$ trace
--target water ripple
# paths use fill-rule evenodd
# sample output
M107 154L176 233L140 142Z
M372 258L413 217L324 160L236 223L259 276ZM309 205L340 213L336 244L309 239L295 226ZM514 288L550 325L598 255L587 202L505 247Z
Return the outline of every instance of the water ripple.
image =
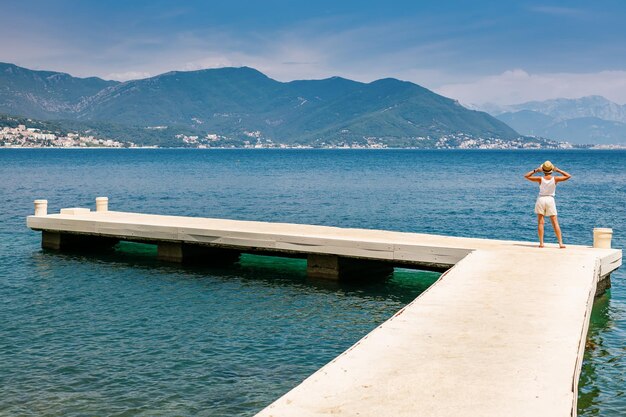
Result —
M38 234L25 229L24 218L32 212L32 199L48 198L51 212L63 207L92 206L95 195L109 195L112 209L203 216L295 222L511 239L535 239L532 203L536 190L521 181L521 174L541 160L552 159L575 174L557 196L567 242L590 244L592 227L613 226L615 246L623 247L626 237L626 152L571 152L287 151L283 152L140 150L0 150L0 383L0 415L215 416L252 415L341 352L427 288L438 275L397 270L391 281L361 285L308 281L303 261L249 257L233 268L217 269L171 266L154 261L154 248L121 244L116 253L90 256L41 252ZM626 294L623 270L614 274L612 291L595 302L580 385L579 415L625 415L626 357ZM588 170L601 158L605 172Z

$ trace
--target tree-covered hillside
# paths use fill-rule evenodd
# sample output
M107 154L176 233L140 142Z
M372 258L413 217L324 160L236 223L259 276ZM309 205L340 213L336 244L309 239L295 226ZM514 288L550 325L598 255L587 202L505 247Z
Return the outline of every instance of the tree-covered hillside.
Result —
M63 119L65 125L73 121L110 130L131 128L138 134L147 128L160 127L162 132L172 128L236 140L259 137L282 143L314 144L318 143L365 142L370 139L400 143L409 143L416 140L432 140L451 135L468 135L472 137L511 140L520 136L513 129L486 113L467 109L453 100L443 97L413 83L390 79L363 83L336 77L320 80L307 80L284 83L274 80L251 68L225 68L185 72L171 72L150 78L119 83L93 78L76 78L66 74L30 70L3 63L0 67L0 112L42 119Z

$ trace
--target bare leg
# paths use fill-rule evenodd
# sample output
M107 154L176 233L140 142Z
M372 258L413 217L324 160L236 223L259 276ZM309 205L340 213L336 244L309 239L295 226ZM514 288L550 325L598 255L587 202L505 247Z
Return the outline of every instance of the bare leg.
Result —
M550 216L550 219L556 235L559 243L559 247L561 248L565 248L565 246L563 243L561 230L558 221L556 214L555 216Z
M544 216L540 214L538 214L538 230L539 244L539 248L544 247Z

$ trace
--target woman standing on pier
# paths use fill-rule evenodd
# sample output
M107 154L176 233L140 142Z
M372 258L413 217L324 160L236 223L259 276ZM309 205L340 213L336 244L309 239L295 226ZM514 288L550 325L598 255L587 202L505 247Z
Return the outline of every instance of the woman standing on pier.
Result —
M554 196L555 198L556 183L565 181L571 178L570 174L555 167L550 161L546 161L538 168L528 172L524 177L530 181L539 183L539 195L536 202L534 210L538 217L538 225L539 247L544 247L544 217L549 216L558 240L560 248L565 248L562 238L561 230L558 223L556 206ZM533 177L534 174L541 171L545 175L542 177ZM556 177L551 174L555 171L561 175Z

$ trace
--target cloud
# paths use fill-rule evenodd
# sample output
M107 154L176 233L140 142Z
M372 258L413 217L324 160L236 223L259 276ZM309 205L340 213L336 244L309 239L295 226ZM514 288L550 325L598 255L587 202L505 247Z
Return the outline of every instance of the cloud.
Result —
M495 75L482 77L469 82L444 85L434 90L440 94L457 99L464 104L480 104L484 103L505 104L515 104L535 100L543 100L557 98L576 98L591 95L601 95L614 102L622 104L626 103L626 71L603 71L591 73L554 73L532 74L522 69L514 69Z
M533 6L529 8L531 11L539 13L553 15L557 16L572 17L583 17L589 14L583 10L569 7L551 6Z
M302 62L290 61L286 61L281 63L284 65L307 65L316 64L313 62Z
M619 102L626 102L623 71L600 71L606 68L626 68L622 32L611 34L609 41L599 41L597 36L585 36L602 32L592 25L581 35L580 24L573 25L569 19L550 19L564 26L545 25L546 19L537 14L583 18L587 11L575 8L544 5L523 7L526 13L484 14L473 7L443 14L434 11L406 12L392 16L362 16L351 10L266 24L257 19L244 25L233 23L232 19L192 19L200 13L190 5L190 9L154 10L148 23L99 19L90 21L89 25L97 24L98 30L87 31L78 36L70 24L50 24L48 17L32 20L30 16L0 16L0 38L21 34L0 45L0 59L31 68L65 71L77 76L97 76L121 81L146 77L174 70L184 71L233 66L251 66L273 78L282 81L340 76L366 82L385 77L393 77L413 82L466 103L496 102L506 104L537 99L600 94Z
M78 36L61 31L66 25L55 26L57 32L50 36L35 25L33 30L24 33L12 43L0 44L0 57L26 67L64 71L76 76L95 76L123 81L175 70L194 70L232 66L251 66L280 81L338 76L366 81L387 77L396 77L417 82L426 86L438 85L450 79L438 77L445 72L437 68L436 62L460 61L458 54L463 50L451 36L463 39L459 31L474 29L463 25L421 19L418 26L414 18L405 17L389 20L352 22L352 16L334 15L295 21L269 28L241 27L233 29L232 24L175 26L168 30L136 28L131 25L125 28L105 29L107 33L90 36ZM17 31L16 27L4 27L0 23L0 36ZM174 18L185 10L175 10ZM456 76L455 81L464 80Z
M455 76L438 68L432 62L436 60L458 61L459 48L452 39L422 39L412 32L413 21L395 21L393 26L386 23L346 27L340 30L325 20L314 20L262 34L255 33L237 36L221 30L217 39L212 31L196 31L187 33L175 47L167 47L162 56L166 62L176 62L169 69L193 70L229 66L248 66L258 69L270 77L283 81L340 76L366 82L387 77L395 77L415 82L426 86L439 85L448 80L464 80L466 76ZM446 31L439 25L435 30Z
M152 74L148 72L140 71L127 71L129 72L115 73L110 73L103 77L106 79L121 81L125 81L132 80L147 78L151 76Z
M333 71L327 64L326 56L313 46L302 47L287 41L283 42L278 41L264 46L260 51L242 51L223 49L207 48L208 52L204 49L196 51L189 55L197 55L194 59L182 62L178 67L170 69L193 70L226 67L237 67L246 66L254 68L273 78L283 81L289 81L295 78L321 78L334 75Z

